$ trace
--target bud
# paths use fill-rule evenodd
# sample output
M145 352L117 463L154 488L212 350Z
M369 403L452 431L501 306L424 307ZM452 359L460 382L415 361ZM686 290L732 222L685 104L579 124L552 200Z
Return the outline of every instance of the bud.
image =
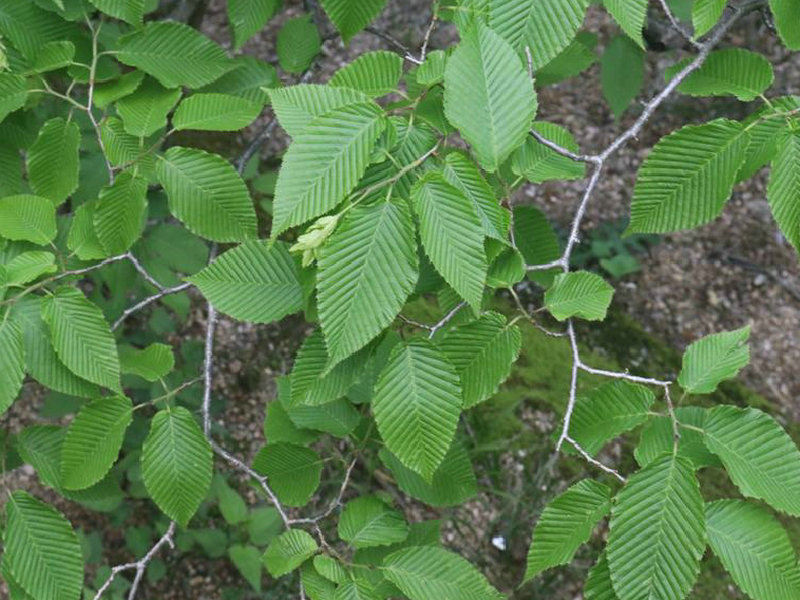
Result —
M290 248L290 252L298 253L302 251L302 266L307 268L318 256L318 252L336 228L340 215L320 217L316 222L307 229L305 233L299 236L297 242Z

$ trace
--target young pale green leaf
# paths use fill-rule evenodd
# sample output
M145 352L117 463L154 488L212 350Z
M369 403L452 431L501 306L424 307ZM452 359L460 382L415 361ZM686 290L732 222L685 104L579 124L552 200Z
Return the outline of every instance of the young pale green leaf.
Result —
M90 0L93 5L103 12L108 15L124 21L134 26L141 26L146 4L146 0Z
M699 126L687 126L661 139L644 162L638 173L631 209L630 233L663 233L696 227L709 222L718 216L731 193L737 174L744 160L748 137L742 125L733 121L719 119Z
M9 114L24 106L27 96L26 80L23 76L6 72L0 72L0 122L4 120Z
M408 525L402 514L386 505L383 501L375 496L364 496L350 501L345 506L339 519L338 528L339 537L356 548L391 545L402 542L408 537Z
M692 394L705 394L714 392L720 382L733 378L749 363L750 358L748 340L750 333L750 327L746 326L738 330L709 335L692 343L684 353L682 369L678 378L678 382L685 392Z
M479 25L464 35L460 44L447 62L445 73L444 109L448 121L458 128L462 136L472 147L481 166L493 173L525 139L537 109L537 99L532 83L525 70L521 61L506 40L486 26Z
M314 567L322 576L331 581L338 584L344 583L348 578L347 570L334 558L324 555L316 555L313 560Z
M83 581L83 563L80 543L70 524L62 514L43 502L23 491L16 491L10 496L6 505L7 521L3 537L4 545L3 565L12 575L16 584L31 598L38 600L78 600L81 596Z
M378 16L386 4L388 0L321 0L321 5L342 36L345 43L367 26L370 22Z
M456 439L445 456L430 482L426 481L416 472L408 468L396 457L383 448L380 453L380 459L392 473L400 489L407 494L431 506L438 507L455 506L460 504L477 494L477 482L469 456L463 444Z
M70 196L78 187L80 131L78 125L73 121L68 122L59 117L49 120L43 125L35 142L28 150L27 159L28 178L34 193L49 199L55 204L60 204Z
M598 41L596 34L584 31L578 33L571 43L546 65L536 72L536 83L540 86L548 86L580 74L593 65L598 60L595 51Z
M283 129L293 138L297 137L318 117L337 109L353 104L364 104L369 102L369 97L360 91L315 84L300 84L292 86L270 90L269 94L273 109Z
M508 212L501 207L492 189L483 177L479 169L466 154L459 151L454 151L448 154L442 167L442 173L447 181L462 192L467 199L471 200L482 223L486 235L502 241L506 240L510 221Z
M420 178L412 191L414 206L420 222L419 228L421 240L426 253L437 270L452 288L477 311L480 307L485 283L487 266L483 245L484 232L482 224L474 206L459 189L448 183L441 173L431 172Z
M800 597L800 574L794 549L788 535L778 521L763 508L740 500L720 500L706 504L706 524L710 545L714 553L718 557L739 587L755 600L780 600L784 598Z
M123 122L125 131L133 136L146 137L165 127L167 123L167 116L177 103L181 96L181 89L167 89L154 79L146 78L134 92L120 99L117 103L117 111Z
M63 68L71 64L75 54L75 47L72 42L64 40L51 42L44 45L37 54L32 67L32 71L36 73L43 73Z
M279 577L291 572L299 567L316 553L318 549L317 543L310 534L303 530L297 529L290 529L273 540L263 555L263 562L268 572L274 577Z
M426 86L432 86L443 82L448 53L442 50L436 50L428 53L424 63L417 68L416 75L417 83Z
M278 85L278 79L276 69L270 64L252 56L242 55L231 60L232 68L218 79L196 91L203 93L221 93L241 97L261 105L267 104L269 100L268 90Z
M487 312L478 319L467 324L450 329L440 343L440 347L444 354L455 367L461 382L464 408L468 409L490 398L508 377L521 349L521 332L517 326L508 326L505 316L493 312Z
M77 376L62 363L54 350L49 330L42 317L41 298L32 295L21 298L13 307L12 319L22 329L26 371L35 379L50 389L72 396L87 397L96 397L99 390L96 386Z
M651 419L642 429L639 442L634 452L635 457L639 465L643 467L651 463L665 453L673 452L675 444L674 431L672 421L669 416L662 416ZM678 444L678 454L692 461L696 469L708 466L721 466L719 459L709 451L705 444L702 432L694 429L681 428ZM678 407L675 411L676 418L681 424L688 425L702 430L705 426L706 412L704 408L693 406Z
M185 527L206 496L212 480L213 458L212 450L202 431L189 411L182 407L171 407L160 411L153 417L149 433L142 447L141 465L143 481L148 493L161 510L169 517Z
M357 90L372 98L384 96L395 91L403 73L403 60L401 56L393 52L383 51L376 51L364 54L340 69L334 74L329 82L329 86L347 88Z
M248 545L247 546L236 544L228 547L228 555L231 561L239 572L255 591L261 593L262 556L261 553L256 547Z
M61 484L65 489L76 490L88 488L102 479L112 467L120 451L126 430L132 420L133 411L131 402L126 396L112 396L97 399L84 406L69 426L62 448L61 459Z
M118 167L131 165L134 171L151 180L154 173L154 156L144 150L141 139L125 131L125 125L119 118L109 117L100 125L101 137L106 151L106 155L111 164Z
M800 50L800 28L797 27L797 23L800 22L800 5L794 0L770 0L769 4L775 23L775 25L786 47L792 50Z
M695 582L706 543L703 499L690 461L681 457L665 455L629 478L613 506L607 550L608 559L615 591L623 599L673 600L686 597Z
M220 156L193 148L171 147L156 165L157 178L167 192L171 212L178 218L194 233L216 242L238 242L257 236L257 220L253 203L246 186L232 165Z
M800 516L800 453L792 439L772 417L754 408L741 409L731 406L717 406L707 411L704 441L709 450L719 457L730 477L744 496L761 499L777 509L793 516Z
M233 33L234 49L238 51L248 40L261 30L275 13L280 5L279 0L229 0L227 3L228 19Z
M255 471L267 477L270 486L281 501L288 506L304 506L314 493L319 485L323 463L319 456L312 449L289 443L276 443L264 446L254 458L252 465Z
M616 36L609 43L601 59L601 81L603 93L616 119L620 118L640 92L644 81L644 63L645 53L631 39L625 36Z
M600 386L591 391L587 398L580 400L576 404L571 423L570 434L589 455L595 455L608 441L644 423L648 417L648 412L655 399L654 395L648 388L622 380L618 380Z
M524 581L529 580L549 568L571 562L578 548L589 539L598 522L607 515L611 507L611 490L603 484L587 479L579 482L565 491L546 506L533 531L533 536L527 559L527 566Z
M310 68L314 60L320 51L322 42L317 28L310 16L302 16L287 20L277 35L276 46L279 63L282 69L290 73L300 74Z
M183 100L174 113L172 123L175 130L235 131L245 128L256 119L261 111L262 105L241 97L217 93L197 93Z
M239 320L260 323L267 323L279 320L289 314L299 311L303 306L303 295L296 266L288 251L286 244L280 242L272 244L264 240L250 240L224 253L210 265L189 279L218 310Z
M356 208L348 212L343 220L322 250L317 280L318 310L331 364L336 364L363 347L392 323L414 289L418 276L418 260L414 226L410 212L405 203L389 201L380 204Z
M648 0L603 0L603 5L626 34L633 41L641 48L645 49L642 33L647 18Z
M378 429L388 449L400 459L404 465L420 474L426 481L430 482L452 443L463 403L459 378L455 368L432 343L424 339L416 339L394 347L388 362L378 379L372 406Z
M388 556L384 561L384 574L393 583L411 600L500 600L505 597L498 592L474 566L457 554L436 546L418 546L400 550Z
M9 408L16 398L21 388L24 377L25 361L22 330L14 320L6 318L0 325L0 416Z
M724 96L731 95L743 101L751 101L758 97L772 84L774 77L771 64L764 56L742 48L730 48L712 52L700 68L691 73L678 87L679 92L694 96ZM689 61L682 61L667 70L665 74L667 81L671 79L687 65Z
M694 28L694 38L699 38L710 31L723 15L727 0L696 0L692 7L692 21Z
M53 294L42 300L42 317L49 327L53 347L61 361L74 373L84 379L113 390L120 390L120 371L116 343L101 309L85 298L81 291L72 287L64 286L58 288Z
M175 363L172 347L162 343L154 343L141 350L127 345L119 347L120 364L122 373L136 375L152 382L156 382L171 372Z
M530 48L533 68L537 70L544 66L570 45L583 21L589 0L541 0L534 2L527 0L493 0L490 4L490 26L507 40L518 53L524 54L526 48Z
M222 48L198 31L184 24L171 21L149 22L145 27L120 39L119 48L116 56L120 62L140 69L156 78L165 88L176 88L181 86L198 87L208 84L220 77L230 67L229 60Z
M550 312L557 320L562 321L574 317L597 321L604 320L614 293L613 287L596 274L584 271L559 274L545 294L545 305Z
M743 181L753 176L776 156L779 142L786 140L784 133L787 127L787 120L776 115L784 112L788 112L800 108L800 97L794 96L784 96L772 100L772 107L765 106L748 116L742 123L748 128L748 142L745 160L737 175L737 182ZM787 149L791 156L793 150Z
M533 183L540 183L550 180L569 180L582 179L585 175L585 164L574 161L557 153L532 137L528 137L523 145L516 150L512 158L512 170L516 175L521 176ZM549 140L575 153L579 154L580 150L571 133L563 127L552 123L537 121L531 126L534 130Z
M767 195L773 215L786 238L800 253L800 131L787 131L779 135L767 190Z
M105 108L112 103L133 93L141 84L146 75L141 71L133 70L110 82L99 84L95 87L95 91L93 99L95 105L101 108Z
M584 589L585 600L619 600L614 590L607 558L604 552L589 572Z
M272 237L276 237L289 228L306 222L331 210L353 190L364 173L378 137L384 129L385 121L380 108L374 103L348 104L330 111L313 120L295 139L286 154L279 174L275 192Z
M52 201L47 198L24 194L0 198L0 236L9 240L28 241L40 245L46 245L57 236L55 207Z
M121 254L127 251L141 235L147 210L147 180L130 172L123 172L117 176L113 184L106 186L101 190L93 212L93 223L98 240L108 256Z

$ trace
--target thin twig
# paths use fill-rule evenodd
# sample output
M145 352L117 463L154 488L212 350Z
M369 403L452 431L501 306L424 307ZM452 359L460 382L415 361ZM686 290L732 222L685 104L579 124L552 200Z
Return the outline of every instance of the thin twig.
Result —
M666 0L659 0L659 3L662 9L669 21L673 29L691 45L698 49L702 48L702 44L697 41L689 34L686 31L680 24L673 13Z
M627 479L616 470L595 459L575 440L567 435L566 439L585 460L603 471L616 477L620 482L625 483Z
M466 302L462 301L443 317L440 321L435 324L430 328L429 339L433 338L437 332L456 316L457 313L465 306L466 306Z
M110 330L115 331L128 317L156 301L166 296L181 292L193 286L193 284L187 282L170 288L165 289L142 300L136 304L124 310L122 314L114 323Z

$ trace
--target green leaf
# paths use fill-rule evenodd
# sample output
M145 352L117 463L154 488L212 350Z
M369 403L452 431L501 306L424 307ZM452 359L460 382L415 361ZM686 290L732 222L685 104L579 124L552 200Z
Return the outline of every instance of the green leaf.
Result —
M706 543L702 497L690 460L666 454L629 478L612 508L607 554L615 591L623 599L644 598L666 600L685 598L695 582Z
M748 140L742 125L733 121L719 119L702 125L685 127L661 139L645 160L638 173L631 209L631 221L627 233L663 233L696 227L709 222L718 216L731 193L737 173L743 162Z
M437 507L456 506L464 502L477 494L477 482L468 453L461 442L455 440L439 466L430 482L425 481L419 474L408 468L396 457L385 449L380 450L380 459L392 473L400 489L407 494L431 506Z
M474 566L457 554L435 546L418 546L400 550L388 556L384 561L384 574L393 583L411 600L501 600L504 596L498 592Z
M215 487L220 512L227 523L231 525L236 525L245 522L248 518L248 512L247 505L242 497L226 483L223 477L218 477L217 481L211 484ZM259 556L259 565L260 563L260 554Z
M432 86L443 82L448 53L441 50L435 50L428 53L424 63L417 68L416 75L417 83L426 86Z
M587 479L579 482L565 491L546 506L533 531L533 536L527 559L527 565L524 581L527 581L549 568L571 562L578 548L588 541L599 520L607 515L611 507L611 490L603 484Z
M707 448L721 459L730 477L744 496L762 499L778 510L800 517L800 452L790 437L773 418L755 408L741 409L731 406L718 406L708 410L705 425L705 441Z
M536 72L536 83L540 86L548 86L580 74L593 65L597 60L595 49L597 45L597 35L589 32L579 32L573 41L562 51L546 65Z
M125 432L132 420L133 412L131 401L124 396L112 396L94 400L83 407L69 426L62 448L61 457L61 484L65 489L76 490L88 488L102 479L108 472L116 460L123 442Z
M597 275L586 271L559 274L555 279L552 287L548 289L545 295L545 306L556 319L560 321L575 317L596 321L604 320L614 293L613 287Z
M324 555L316 555L313 561L314 568L324 577L332 582L340 584L344 582L348 579L348 574L345 568L334 558Z
M507 239L509 224L509 214L499 203L491 187L484 179L476 165L463 152L455 151L448 154L442 167L442 172L446 180L453 186L462 192L467 199L471 200L482 223L486 235L502 241Z
M270 486L281 501L288 506L304 506L310 499L319 485L323 463L315 451L305 447L288 443L277 443L264 446L253 459L253 469L266 477Z
M378 16L386 4L388 0L321 0L321 5L342 36L344 42L348 43L351 38L363 29Z
M480 309L486 277L487 266L483 245L483 227L473 204L455 187L446 181L441 173L431 172L420 178L412 191L413 204L420 221L420 235L425 252L437 270L452 288L476 310Z
M20 75L4 72L0 72L0 122L4 120L9 114L23 107L27 97L26 78Z
M274 507L269 506L265 506L254 509L250 511L247 530L251 542L260 546L267 544L281 532L283 525L280 515Z
M644 63L645 53L630 38L623 36L616 36L609 42L601 59L601 81L603 93L616 119L620 118L640 92L644 81Z
M231 69L214 82L197 90L204 93L222 93L241 97L261 105L268 103L269 98L268 89L276 87L278 81L276 69L270 64L254 57L244 55L233 58Z
M330 111L315 119L296 137L285 155L276 186L272 230L272 237L276 237L289 228L304 223L329 211L342 201L356 186L365 171L377 139L386 125L381 110L375 103L349 104Z
M32 71L36 73L42 73L59 69L67 66L71 64L75 54L75 47L73 43L69 41L56 41L45 44L39 51L33 64Z
M13 320L6 318L0 325L0 416L12 405L21 389L24 377L24 351L22 331L17 323Z
M318 573L312 563L306 563L301 570L301 579L304 589L310 600L334 600L334 596L336 592L336 585Z
M26 59L33 60L41 47L48 42L64 38L75 33L74 26L53 13L39 8L36 3L29 0L4 0L0 9L0 31Z
M748 342L751 327L747 326L737 330L709 335L692 343L684 353L682 369L677 381L686 392L692 394L705 394L714 392L720 382L735 377L741 369L749 363L750 356Z
M520 59L508 43L499 35L487 27L480 25L464 35L460 44L447 62L445 73L444 109L448 121L458 128L465 140L471 145L479 163L489 172L494 172L525 139L537 109L537 98L531 81L526 72Z
M338 533L340 538L356 548L362 548L391 545L404 541L408 535L408 524L401 513L392 509L376 496L364 496L350 501L344 507L338 523Z
M647 18L648 0L602 0L607 11L612 15L614 19L631 40L635 42L640 48L645 49L642 33Z
M58 269L55 263L55 255L50 252L35 250L37 251L25 251L18 255L5 265L8 286L20 286L39 278L42 275L55 273Z
M115 390L120 390L120 371L116 345L108 324L101 310L93 303L86 299L79 289L62 285L52 295L42 299L42 317L49 327L53 346L61 361L76 375L99 385Z
M300 84L292 86L270 90L270 97L273 109L283 129L294 139L299 135L318 117L337 109L354 104L367 104L370 100L364 93L346 88L336 88L325 85L311 84Z
M513 208L514 236L518 249L522 255L526 264L531 265L537 265L546 264L558 259L561 255L561 248L555 232L543 212L534 206L526 205L520 205ZM552 284L555 274L560 271L556 268L546 271L535 271L529 274L529 277L541 285L547 287Z
M389 201L376 205L358 207L348 212L321 252L317 281L318 311L331 363L336 364L363 347L392 323L414 289L418 276L418 260L414 226L410 212L405 203Z
M585 600L618 600L618 597L614 591L608 561L605 552L604 552L590 571L584 589Z
M761 507L739 500L720 500L706 504L706 523L710 545L715 555L719 558L738 586L755 600L780 600L784 598L800 597L800 574L794 549L788 535L777 520Z
M218 155L193 148L171 147L156 165L157 178L167 192L171 212L178 218L194 233L216 242L238 242L257 236L257 221L254 207L246 186L239 175L230 163Z
M467 324L450 329L440 343L441 350L456 369L461 382L464 409L468 409L490 398L510 374L512 366L519 355L522 335L518 327L508 325L505 317L495 312L487 312L478 319Z
M193 28L178 22L162 21L148 23L138 31L121 38L116 56L120 62L140 69L156 78L164 87L173 88L184 86L196 88L208 84L220 77L230 66L228 58L222 48Z
M132 25L139 26L142 24L146 4L146 0L90 0L90 2L107 15L123 20Z
M117 79L107 83L99 84L95 87L95 91L93 100L95 105L102 109L114 102L131 94L140 86L145 76L142 71L135 70L124 74Z
M117 111L123 122L125 131L130 134L139 137L146 137L165 127L167 123L167 116L177 103L181 96L181 89L167 89L151 78L146 78L134 92L120 99L117 103Z
M541 0L534 2L530 0L493 0L491 4L490 23L493 29L509 41L516 51L523 55L526 48L530 48L533 67L537 71L569 46L583 22L588 2L587 0Z
M282 69L290 73L300 74L310 68L314 60L320 51L322 42L317 28L310 16L301 16L287 20L277 35L276 46L279 63Z
M263 556L263 562L268 572L275 578L287 574L296 569L317 552L318 547L316 542L307 531L297 529L290 529L279 536L272 541Z
M344 437L350 434L357 426L361 420L361 415L347 399L340 398L331 402L316 406L302 405L292 407L288 409L288 416L292 423L301 429L322 431L338 437Z
M576 404L571 423L570 434L588 454L595 455L609 441L645 422L648 417L648 413L655 399L653 393L646 387L620 380L604 384L591 391L586 399L582 399Z
M758 97L771 86L774 78L771 64L764 56L741 48L730 48L712 52L700 68L691 73L678 87L679 92L694 96L724 96L731 95L743 101L751 101ZM689 61L683 61L667 69L665 75L667 80L670 80L687 65Z
M189 279L218 310L239 320L260 323L269 323L301 310L303 306L303 295L296 266L288 251L286 244L280 242L273 244L264 240L250 240L224 253L210 265Z
M118 167L132 165L135 172L151 180L154 172L154 157L142 147L142 140L126 132L124 123L119 119L112 117L105 120L101 125L101 137L106 151L106 155L111 164Z
M239 572L256 592L261 592L261 575L262 565L261 552L253 546L238 545L233 545L228 548L228 555L231 561Z
M452 443L458 423L462 405L460 382L455 368L432 343L424 339L415 339L395 347L377 383L372 408L380 434L388 449L400 459L405 466L417 472L427 481L431 481Z
M512 159L512 170L516 175L521 176L533 183L540 183L550 180L568 180L583 179L586 171L585 164L574 161L552 150L532 137L528 137L523 144L514 153ZM547 139L575 153L579 153L580 149L569 131L558 125L537 120L532 126L533 129Z
M141 235L147 210L147 181L142 177L136 176L129 172L123 172L117 176L113 184L103 187L94 208L93 221L98 240L105 251L109 256L121 254L129 250Z
M138 349L131 346L119 346L119 353L121 373L136 375L152 382L156 382L171 372L175 363L172 347L166 344L154 343L143 349Z
M779 135L767 190L767 195L773 215L779 226L789 242L800 252L800 131L788 131Z
M694 38L697 39L709 32L723 15L727 0L696 0L692 7L692 21L694 28Z
M190 412L182 407L171 407L160 411L153 417L149 433L142 447L141 467L144 484L151 498L166 515L185 527L207 495L212 479L213 456L211 447Z
M48 198L55 204L60 204L78 188L80 131L78 125L73 121L67 122L62 117L49 120L43 125L35 142L28 150L27 159L28 178L35 194Z
M800 20L800 6L795 0L770 0L769 4L778 32L787 48L794 50L800 50L800 29L798 29L797 24Z
M355 579L350 581L346 581L338 586L332 600L380 600L384 597L377 592L371 583L364 579Z
M10 240L28 241L40 245L46 245L54 239L57 232L56 225L55 206L49 199L32 195L22 194L7 197L0 199L0 236Z
M176 130L235 131L245 128L255 120L261 111L262 105L241 97L216 93L196 93L182 101L176 110L172 120L173 126Z
M264 436L267 443L284 442L289 442L304 445L315 439L316 435L314 432L305 430L295 425L286 409L280 401L276 400L268 403L263 428ZM288 381L285 377L281 381ZM281 384L279 381L279 390Z
M403 58L394 52L384 51L374 51L362 55L352 62L339 69L332 77L329 82L330 86L338 88L342 87L357 90L372 98L384 96L395 91L403 74Z
M94 211L96 204L96 200L92 200L81 205L74 213L70 229L67 240L67 247L71 251L81 260L93 260L107 257L107 254L101 245L96 233L94 226Z
M70 524L62 514L43 502L23 491L15 491L6 503L7 521L3 537L4 545L4 566L13 576L15 583L37 600L78 600L81 596L83 580L83 564L81 547L77 537Z
M792 96L784 96L772 100L772 107L765 106L748 116L742 123L748 128L748 142L745 161L737 175L737 182L746 180L753 176L776 156L778 144L782 140L786 141L786 136L781 134L787 129L787 120L774 115L800 108L800 97Z
M234 50L238 50L252 37L261 30L275 13L279 6L278 0L228 0L227 4L228 18L233 34Z
M643 467L651 463L664 453L672 453L674 448L674 434L672 421L668 415L651 419L642 429L639 442L634 452L637 462ZM678 446L678 454L692 461L696 469L708 466L721 466L719 459L707 449L702 432L694 429L681 428ZM706 410L700 407L692 406L690 407L678 407L675 411L676 418L682 424L692 426L701 430L705 427Z

